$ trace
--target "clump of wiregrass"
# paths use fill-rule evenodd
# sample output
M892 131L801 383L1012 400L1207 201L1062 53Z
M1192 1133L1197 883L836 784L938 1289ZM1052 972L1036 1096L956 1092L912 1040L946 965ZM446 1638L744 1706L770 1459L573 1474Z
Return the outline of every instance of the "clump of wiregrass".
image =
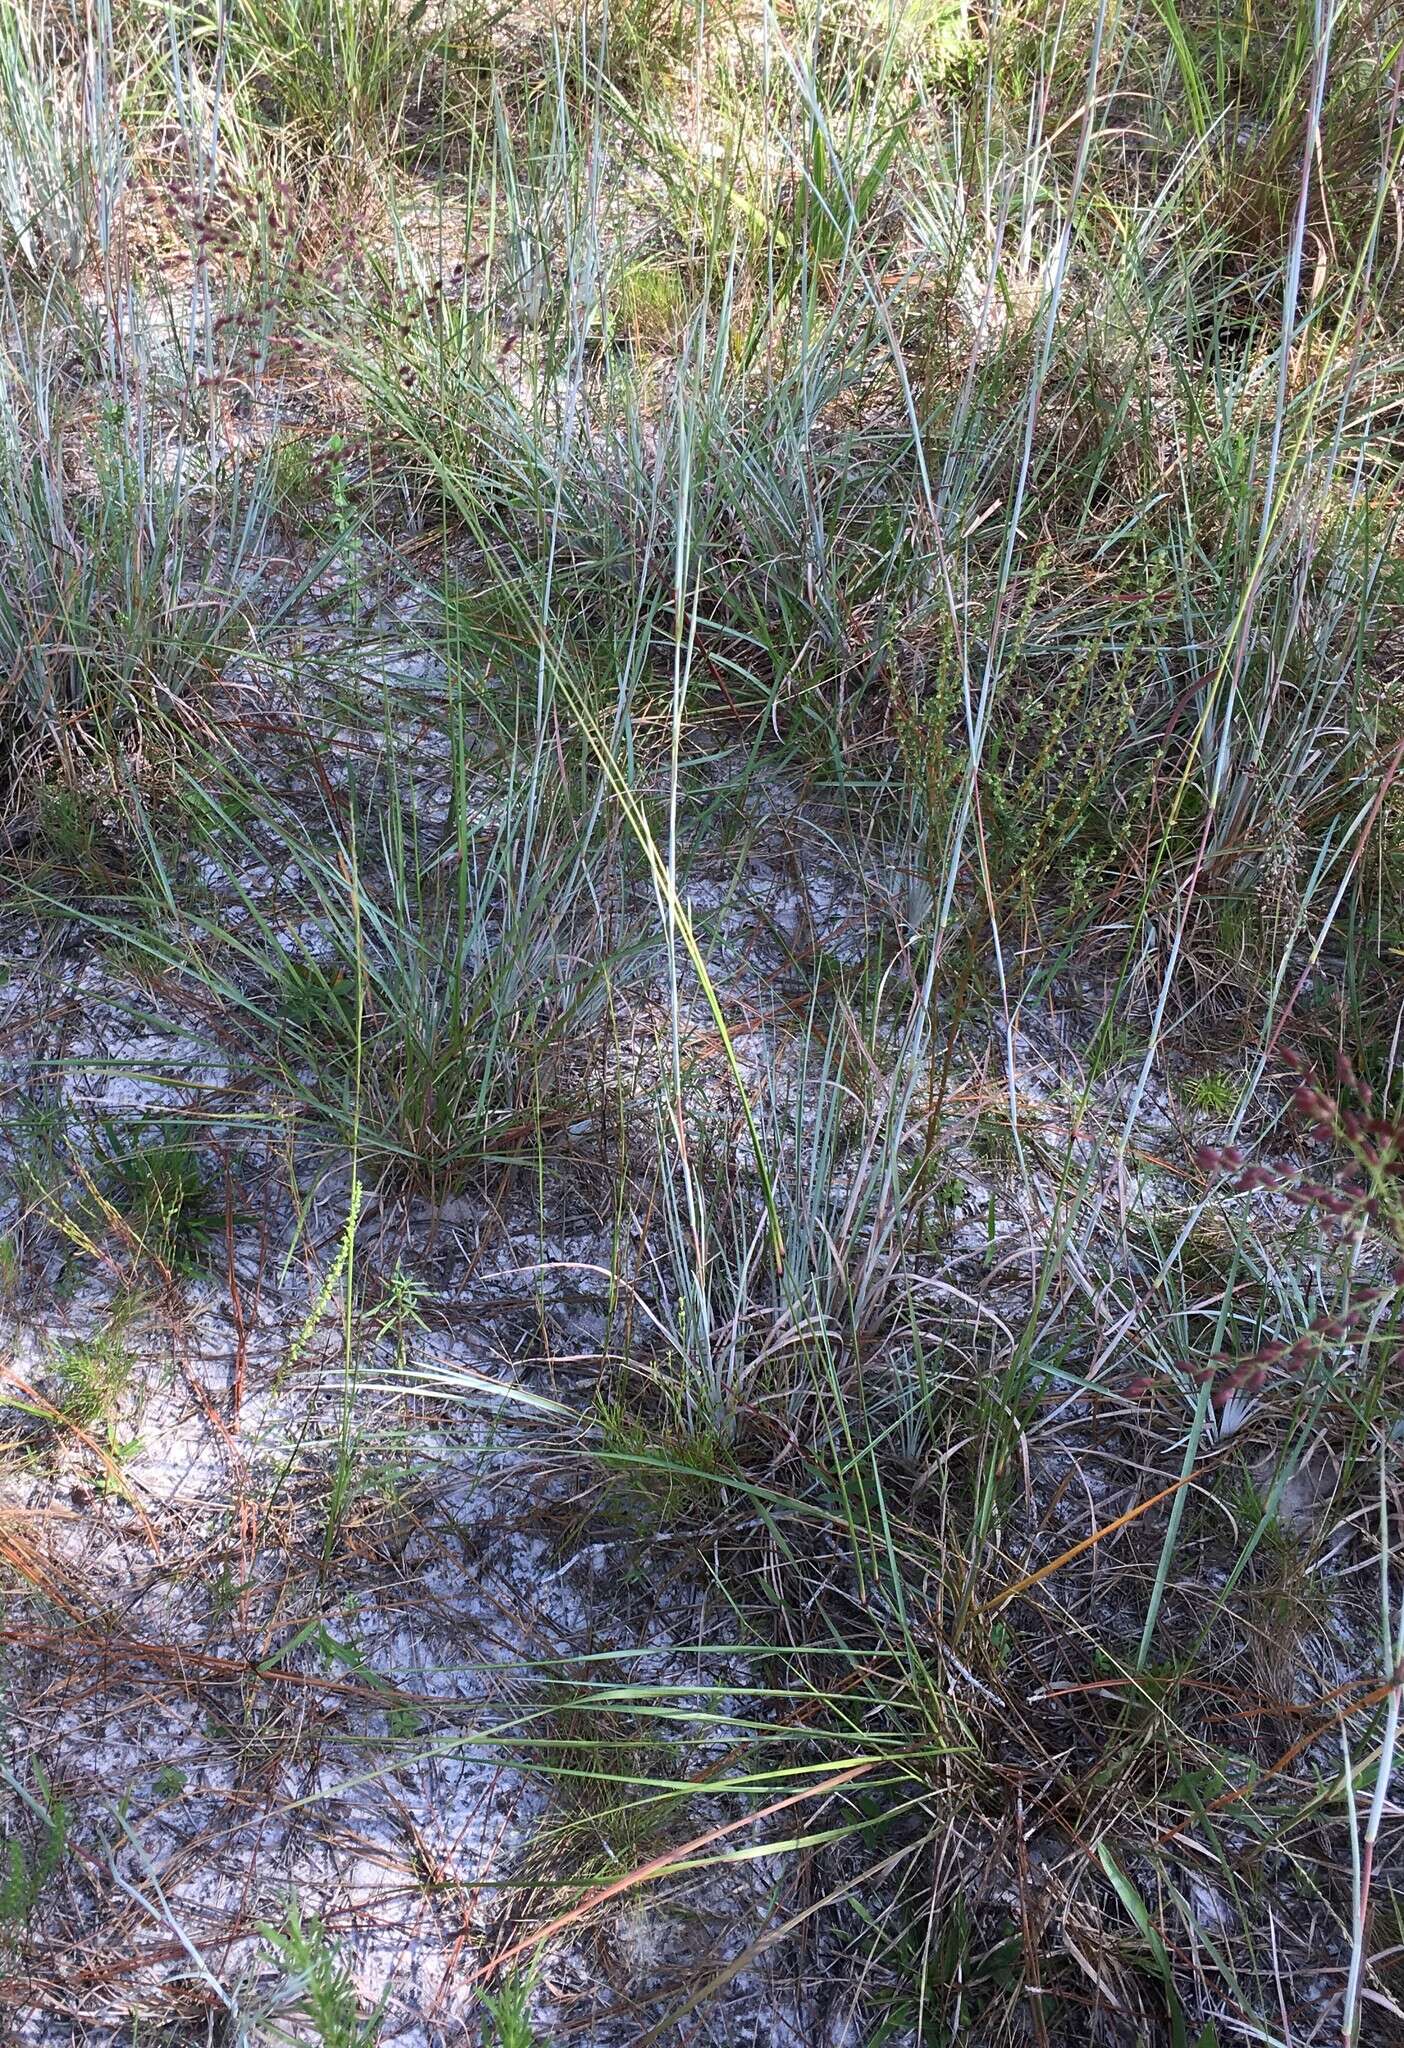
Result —
M278 608L255 590L270 501L266 468L244 427L278 406L280 381L296 365L303 301L328 289L328 277L310 288L302 204L213 89L179 75L192 53L176 23L166 58L125 42L125 25L103 8L86 24L9 8L0 35L0 90L63 108L72 93L81 107L80 133L57 172L41 120L7 126L0 178L33 201L21 241L29 256L0 303L0 667L0 808L19 811L46 781L108 788L120 804L125 775L159 772L199 718L205 697ZM167 108L169 155L150 156L152 106ZM130 216L136 184L157 201L139 234ZM61 202L77 223L58 233L49 219Z
M432 763L445 774L441 798L425 803L426 785L391 724L367 735L366 760L327 775L322 737L309 731L296 749L309 783L287 796L248 792L240 764L208 754L174 772L198 826L199 869L154 813L147 822L145 884L115 921L107 906L67 906L98 938L118 942L131 972L113 993L125 1014L159 1037L188 1028L221 1063L231 1051L329 1160L354 1149L369 1177L439 1199L488 1171L534 1164L591 1124L579 1094L613 979L629 975L632 945L594 946L613 832L590 780L563 782L543 733L525 761L473 764L473 748L491 733L457 682L439 711ZM193 1193L193 1151L138 1143L111 1172L139 1177L158 1211L157 1166L180 1198ZM179 1230L188 1238L200 1205L179 1199ZM296 873L291 897L272 877Z
M244 561L259 528L256 503L239 506L231 529L182 460L166 473L143 407L130 392L104 402L94 440L95 473L87 486L75 480L62 449L72 426L73 398L62 390L57 365L41 344L41 354L22 347L0 363L0 557L6 569L0 610L0 803L13 812L49 774L72 785L94 775L120 788L122 760L159 763L176 745L191 707L241 645L247 630L248 593L240 587Z
M1209 1543L1208 1524L1180 1522L1175 1506L1186 1477L1219 1469L1232 1490L1240 1405L1276 1376L1302 1380L1324 1346L1335 1356L1390 1342L1383 1319L1403 1276L1352 1284L1343 1310L1310 1318L1303 1338L1262 1344L1249 1356L1197 1358L1189 1377L1194 1415L1182 1477L1133 1502L1129 1577L1102 1551L1100 1628L1072 1544L1035 1567L999 1563L1020 1520L1020 1461L1081 1383L1078 1365L1060 1359L1054 1332L994 1330L973 1302L969 1335L954 1343L946 1318L962 1292L925 1273L911 1235L854 1194L866 1183L904 1212L918 1158L897 1139L876 1145L822 1102L840 1077L821 1063L779 1187L804 1189L810 1129L822 1130L816 1186L844 1194L822 1227L782 1195L786 1279L767 1261L760 1192L694 1140L671 1168L679 1194L665 1235L688 1341L660 1352L660 1370L617 1379L613 1408L597 1417L596 1453L621 1516L656 1542L704 1527L723 1624L715 1643L742 1644L758 1690L729 1686L731 1724L749 1762L749 1798L765 1803L798 1753L786 1731L802 1726L804 1754L853 1774L825 1784L838 1895L856 1901L863 1929L850 1960L876 2010L924 2026L961 2012L1013 2010L1035 1969L1053 2039L1077 2002L1077 1972L1015 1917L997 1926L978 1887L927 1866L951 1784L974 1800L1012 1663L1047 1675L1020 1711L1020 1743L1047 1760L1073 1735L1062 1699L1089 1691L1035 1616L1038 1601L1064 1602L1103 1672L1109 1710L1077 1738L1097 1781L1123 1788L1118 1824L1101 1826L1089 1873L1081 1851L1044 1833L1045 1876L1082 1926L1114 1944L1118 1990L1152 2028L1207 2026L1234 1967L1184 1964L1173 1903L1162 1912L1145 1874L1153 1867L1236 1896L1231 1871L1184 1838L1223 1808L1245 1812L1253 1781L1196 1706L1209 1682L1202 1662L1230 1613L1277 1630L1282 1684L1326 1611L1315 1587L1303 1607L1299 1545L1282 1520L1284 1489L1324 1412L1315 1387L1269 1480L1254 1481L1225 1586L1169 1665L1150 1653L1182 1606L1173 1576L1176 1545ZM1272 1197L1397 1246L1398 1128L1342 1064L1340 1093L1303 1081L1294 1105L1321 1142L1349 1152L1358 1181L1291 1167L1249 1168L1241 1151L1207 1158L1232 1170L1235 1193ZM935 1970L931 1916L963 1930L947 1972ZM634 1338L654 1342L665 1328L656 1273ZM1157 1791L1144 1773L1147 1758L1178 1759L1181 1791ZM720 1417L725 1456L700 1458L678 1432L710 1438ZM737 1789L725 1767L701 1780L722 1798ZM693 1376L694 1391L661 1405L658 1389ZM1239 1261L1231 1256L1218 1328L1224 1329ZM968 1348L984 1327L990 1354L972 1371ZM814 1284L819 1244L838 1290ZM1125 1607L1123 1642L1102 1632Z
M388 0L238 0L206 31L205 46L211 63L227 65L233 87L250 97L266 118L283 122L306 151L323 151L339 141L354 144L358 152L386 144L418 110L419 99L435 75L434 60L444 33L425 25L426 8L403 10Z
M0 13L0 246L14 282L47 282L57 273L71 280L90 251L97 210L94 201L101 158L116 154L104 93L95 89L102 70L101 39L86 52L86 62L62 64L55 51L63 30L41 10L9 4Z
M0 806L11 812L24 808L47 782L96 791L105 783L115 803L126 779L160 772L198 720L209 693L248 643L253 623L253 567L265 538L267 494L259 465L219 447L208 401L224 378L258 377L262 331L216 318L211 297L196 292L185 372L162 361L164 308L129 267L120 275L108 270L107 299L120 305L128 339L119 355L100 346L79 319L42 321L11 298L0 316L0 559L5 571L0 611ZM98 350L91 378L75 376L74 348L84 363Z
M904 202L926 263L962 278L959 350L929 365L902 338L900 270L890 304L872 283L894 136L826 128L818 95L800 192L815 215L801 238L774 231L761 259L713 241L678 339L664 434L596 349L609 327L596 283L610 268L585 186L583 136L568 109L551 116L560 180L548 210L504 161L508 247L540 249L567 193L575 222L555 291L540 279L516 349L538 367L571 365L580 402L564 410L552 376L503 377L490 345L494 321L514 290L500 261L480 312L463 302L410 342L388 327L385 360L358 351L348 370L395 435L395 460L460 521L476 545L476 609L490 636L600 632L646 652L662 684L679 649L688 710L755 720L842 782L885 711L896 721L939 876L973 829L979 854L963 867L979 916L1056 892L1087 913L1111 899L1134 918L1188 861L1243 890L1269 946L1291 935L1336 881L1371 802L1375 746L1351 706L1379 639L1396 501L1393 460L1379 437L1352 457L1339 430L1365 361L1355 322L1374 323L1370 246L1344 297L1315 315L1322 338L1280 386L1269 306L1258 306L1231 356L1192 328L1204 315L1200 282L1188 269L1154 264L1146 235L1189 204L1172 171L1146 217L1097 222L1098 269L1053 273L935 193L966 178L925 124L901 128ZM1260 688L1260 646L1295 684L1254 722L1239 712ZM966 534L958 586L921 541L933 519ZM672 565L685 556L687 587L706 593L705 619L679 627ZM1325 863L1286 823L1307 807L1331 824ZM1166 628L1193 620L1193 644L1236 648L1208 674ZM1029 308L1016 315L990 280L1029 267ZM1077 186L1058 200L1064 246L1086 230ZM1329 759L1311 740L1334 706L1351 730ZM1182 943L1212 947L1198 891L1190 893ZM1037 511L1037 537L992 515L1015 501ZM753 262L771 278L761 328L746 274ZM1270 757L1283 799L1263 808L1261 764ZM670 175L665 146L646 125L631 132ZM1272 552L1250 508L1267 494ZM927 469L927 445L948 449L939 471ZM1192 533L1214 533L1213 551L1186 546ZM799 70L794 97L819 91Z

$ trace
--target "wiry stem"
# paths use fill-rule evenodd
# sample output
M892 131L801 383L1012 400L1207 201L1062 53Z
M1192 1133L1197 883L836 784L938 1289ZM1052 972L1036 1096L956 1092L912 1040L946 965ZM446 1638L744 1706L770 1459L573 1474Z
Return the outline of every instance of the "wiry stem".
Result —
M1372 1798L1363 1841L1353 1873L1354 1936L1343 2011L1342 2038L1346 2048L1352 2048L1358 2037L1365 1948L1375 1847L1391 1782L1404 1688L1404 1593L1401 1597L1398 1618L1391 1645L1389 1637L1388 1569L1388 1518L1382 1486L1381 1511L1383 1621L1386 1646L1390 1655L1392 1678ZM1352 1839L1354 1847L1354 1793L1347 1772L1347 1795L1351 1803Z

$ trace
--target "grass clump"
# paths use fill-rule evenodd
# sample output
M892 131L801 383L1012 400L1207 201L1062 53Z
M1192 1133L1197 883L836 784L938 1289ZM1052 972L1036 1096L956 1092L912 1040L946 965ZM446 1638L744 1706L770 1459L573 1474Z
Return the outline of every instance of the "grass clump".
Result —
M0 803L12 815L51 779L107 787L114 799L135 765L156 767L178 747L203 694L246 637L245 598L239 588L246 545L258 531L258 510L248 503L235 510L234 525L214 525L191 462L165 475L129 394L105 400L94 428L52 354L52 343L13 331L0 337L0 557L6 590L0 606ZM90 478L72 472L72 442L89 431Z
M290 124L308 146L325 148L347 135L386 134L399 125L421 79L431 45L421 28L425 10L405 12L381 0L241 0L229 10L224 46L244 88L268 117ZM205 31L218 48L218 30L212 22Z

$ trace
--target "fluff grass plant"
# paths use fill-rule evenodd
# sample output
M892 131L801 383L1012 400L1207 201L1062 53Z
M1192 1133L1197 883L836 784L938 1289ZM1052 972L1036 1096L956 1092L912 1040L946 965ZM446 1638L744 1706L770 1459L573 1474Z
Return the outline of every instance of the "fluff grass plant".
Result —
M1307 1L1273 23L1176 8L766 9L759 21L592 7L522 32L364 6L239 6L167 24L179 64L145 71L104 17L26 163L0 157L0 213L27 274L7 288L0 486L0 716L12 813L45 775L86 790L103 758L134 856L110 895L67 900L41 867L22 892L28 916L120 961L105 998L168 1089L205 1059L211 1115L272 1136L299 1186L357 1191L310 1328L340 1283L343 1390L318 1575L343 1554L354 1460L373 1459L384 1401L479 1407L533 1472L541 1526L588 1526L620 1561L601 1647L534 1653L490 1730L431 1732L531 1774L550 1818L510 1870L472 1980L504 2041L545 2011L537 1954L614 1944L588 2027L628 1976L625 1910L688 1913L695 1883L767 1881L753 1927L627 1989L650 2041L775 2000L808 1953L828 1984L825 2024L871 2041L1275 2040L1399 2007L1380 1903L1398 1887L1389 1797L1399 1698L1389 1532L1398 1525L1397 1250L1397 1036L1388 988L1398 701L1400 45L1376 11ZM237 349L204 228L177 365L155 346L155 286L120 234L122 163L151 160L160 93L208 208L226 171L257 188L275 154L309 195L346 163L384 223L322 266L313 240ZM459 1363L364 1370L357 1296L370 1221L430 1259L467 1214L487 1236L529 1213L537 1319L514 1387ZM262 494L286 425L323 409L340 448L334 544L270 562ZM1242 1082L1189 1094L1223 1129L1199 1161L1146 1134L1168 1076L1213 1052ZM28 18L4 17L0 86L18 108L62 54ZM630 1603L661 1582L685 1618L686 1678L648 1657ZM1370 1572L1384 1585L1386 1670L1333 1630ZM306 1921L288 1927L346 2039L370 2030ZM790 862L805 902L768 953L744 904ZM861 916L881 929L870 1003L825 964ZM1292 1075L1350 1039L1368 1071L1352 1104ZM824 844L861 911L827 908L794 846ZM566 1274L605 1305L563 1336L546 1301ZM548 1218L606 1218L608 1257L576 1258ZM215 714L232 674L258 712L230 745ZM223 450L226 399L267 459Z

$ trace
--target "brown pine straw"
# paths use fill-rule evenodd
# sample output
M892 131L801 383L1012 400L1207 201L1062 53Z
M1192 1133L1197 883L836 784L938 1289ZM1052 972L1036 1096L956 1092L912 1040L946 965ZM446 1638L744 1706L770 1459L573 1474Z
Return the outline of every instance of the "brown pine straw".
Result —
M70 1431L98 1459L115 1489L132 1506L142 1525L157 1563L165 1562L154 1524L114 1458L91 1434L20 1377L11 1364L0 1365L0 1377L9 1381L18 1389L26 1403L48 1420Z
M819 1783L769 1803L754 1814L744 1814L664 1852L604 1886L598 1887L571 1909L496 1954L472 1972L466 1981L470 1986L494 1975L522 1955L590 1915L597 1907L653 1878L686 1867L687 1860L741 1829L752 1827L783 1811L824 1796L873 1771L880 1759L875 1758L851 1765Z
M1221 1794L1203 1808L1204 1817L1218 1813L1249 1796L1258 1787L1280 1773L1330 1731L1357 1714L1384 1703L1401 1683L1401 1674L1392 1672L1389 1678L1364 1690L1304 1733L1248 1783ZM1017 1595L1039 1583L1108 1536L1129 1524L1199 1475L1194 1470L1079 1541L1045 1565L1017 1581L977 1607L976 1613L993 1612ZM1188 1819L1166 1829L1155 1838L1154 1847L1160 1847L1186 1834L1196 1822ZM1317 1711L1349 1689L1349 1681L1328 1694L1314 1707L1300 1706L1289 1709L1293 1713ZM1085 1688L1071 1687L1062 1690L1075 1691Z
M0 1525L0 1559L36 1590L40 1595L63 1609L72 1619L82 1622L82 1612L59 1588L54 1579L54 1563L17 1527L18 1515L14 1509L7 1509Z
M1385 1682L1372 1686L1301 1736L1271 1764L1267 1766L1248 1783L1219 1795L1202 1809L1204 1817L1219 1812L1245 1798L1265 1782L1285 1769L1299 1756L1334 1728L1338 1728L1353 1715L1385 1702L1399 1685L1399 1674L1392 1673ZM1187 1833L1193 1825L1194 1821L1184 1821L1158 1835L1152 1846L1159 1847Z
M976 1606L975 1613L981 1615L995 1611L1013 1598L1049 1577L1107 1537L1127 1526L1156 1505L1172 1496L1204 1472L1201 1465L1088 1535L1047 1563Z

